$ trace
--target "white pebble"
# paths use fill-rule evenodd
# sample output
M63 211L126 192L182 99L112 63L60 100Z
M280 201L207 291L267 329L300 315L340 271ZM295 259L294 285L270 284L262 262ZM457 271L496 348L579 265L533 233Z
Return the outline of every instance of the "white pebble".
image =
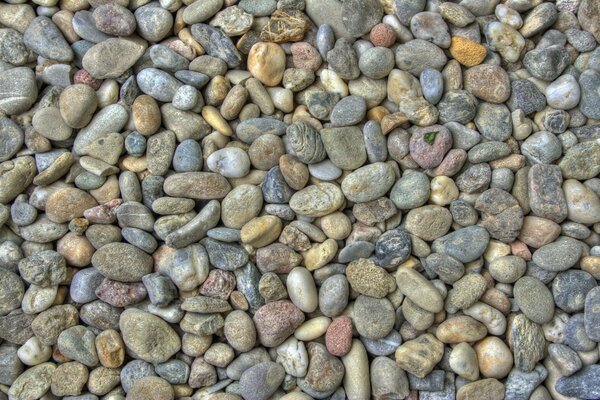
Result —
M240 148L234 147L229 147L222 149L215 152L208 157L207 162L208 168L212 171L220 174L227 178L241 178L248 174L250 167L250 161L246 152Z
M303 267L295 267L288 275L286 284L290 299L298 308L305 312L311 312L315 311L318 305L318 296L314 280L309 270Z
M17 350L17 355L22 362L28 366L32 366L40 364L50 359L52 352L52 347L42 344L36 336L33 336L26 342Z

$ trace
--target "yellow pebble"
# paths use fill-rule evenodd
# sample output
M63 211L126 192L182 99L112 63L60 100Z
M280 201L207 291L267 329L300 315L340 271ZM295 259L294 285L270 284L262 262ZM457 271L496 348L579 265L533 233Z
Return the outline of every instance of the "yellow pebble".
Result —
M468 67L472 67L482 63L486 56L487 50L483 45L461 37L452 37L451 44L449 50L453 58L457 60L461 64Z
M215 107L211 106L205 106L202 110L202 116L210 126L216 130L220 133L226 136L232 136L233 132L231 128L225 119L221 116L219 112Z
M278 239L282 229L282 222L278 217L270 215L265 215L265 216L254 218L243 226L240 233L241 237L241 241L245 244L251 245L256 248L264 247Z
M302 253L304 260L304 264L309 271L313 271L326 265L330 261L331 261L337 252L338 248L337 242L332 239L328 239L321 243L317 243L312 246L308 251Z

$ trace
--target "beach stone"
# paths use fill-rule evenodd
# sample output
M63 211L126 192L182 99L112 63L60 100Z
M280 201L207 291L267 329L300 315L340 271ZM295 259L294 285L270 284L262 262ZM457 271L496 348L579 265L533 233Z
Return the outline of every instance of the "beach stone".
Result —
M436 335L437 339L444 343L453 343L474 342L483 338L487 333L487 329L482 323L468 316L457 316L459 317L450 318L440 324L436 331Z
M543 358L545 349L545 340L541 326L531 321L523 314L515 315L511 322L507 334L509 344L513 352L515 365L516 367L525 372L531 372L535 367L536 363Z
M285 67L285 53L278 44L270 42L259 42L252 47L248 56L248 69L254 77L267 86L277 86L281 81Z
M20 274L23 279L32 284L42 287L54 286L63 282L67 278L66 264L64 258L59 254L52 250L44 250L21 260L18 265Z
M588 142L579 143L568 149L559 164L564 178L583 179L588 179L592 178L600 172L600 163L593 162L597 158L596 154L600 153L600 144L593 141ZM586 158L588 162L583 162Z
M485 190L475 203L475 209L482 212L482 224L488 231L491 237L508 243L513 241L519 235L519 231L523 223L523 213L516 199L507 192L496 188Z
M248 255L240 245L226 243L209 238L205 238L201 242L207 252L211 264L217 268L227 271L231 271L239 268L248 262Z
M304 313L290 302L282 300L269 303L258 309L253 318L259 339L262 344L267 347L275 347L279 345L292 334L297 327L304 321Z
M529 171L528 177L529 197L529 201L531 209L537 216L549 219L558 223L562 221L567 216L568 212L566 201L562 187L562 178L560 168L554 165L536 164Z
M435 313L441 311L443 308L443 300L441 294L435 288L423 275L418 272L408 268L400 268L396 273L396 282L400 291L417 305L427 311Z
M128 36L132 34L136 26L136 22L133 13L124 7L118 4L104 4L94 9L92 16L96 27L100 31L110 35L121 36Z
M173 17L169 11L161 7L157 7L152 4L140 7L135 10L134 14L137 24L137 32L145 39L151 42L159 42L167 36L173 25Z
M0 88L2 88L2 94L0 94L0 111L9 114L18 114L27 110L34 104L38 91L35 82L35 77L32 71L26 67L18 67L4 71L0 80Z
M341 384L344 373L344 367L341 361L337 358L331 355L323 345L318 343L308 343L307 349L310 361L306 376L297 382L299 387L310 393L319 393L319 395L331 393Z
M447 57L442 50L434 44L422 39L415 39L398 46L396 52L396 63L399 68L410 73L415 76L419 76L426 68L431 68L439 71L443 68L447 61Z
M0 162L6 161L12 158L22 146L24 141L24 135L21 129L11 120L3 116L0 120L0 148L2 149L0 152Z
M500 399L504 396L505 388L504 384L497 380L492 378L484 379L474 382L468 383L458 389L456 395L456 399L459 400L476 399L480 398L481 393L486 393L486 397L490 399Z
M484 280L481 275L475 274L467 274L453 284L453 288L449 291L445 300L445 309L452 314L459 310L467 308L473 305L484 293L486 289Z
M347 176L342 182L341 189L345 196L350 200L357 203L364 203L382 197L391 187L394 183L395 177L392 167L386 163L374 163L360 168ZM376 187L370 184L375 182L379 182Z
M439 13L429 12L431 11L426 11L415 14L411 19L410 26L411 31L416 38L426 40L442 48L446 48L450 47L451 41L450 33L448 31L448 27L447 25Z
M552 295L557 306L565 311L572 313L583 310L587 293L595 287L592 276L588 273L584 271L573 270L570 270L559 273L552 282Z
M159 101L166 102L172 101L176 92L183 84L180 82L167 72L154 68L145 68L137 74L136 79L140 90L146 94Z
M340 78L349 80L358 78L360 74L357 55L350 40L345 38L341 38L336 41L334 48L327 53L327 60L329 68L339 75Z
M600 386L597 385L599 372L598 365L590 365L584 367L575 374L568 377L562 377L557 380L555 388L558 393L564 396L580 397L597 396L600 394Z
M281 365L274 362L264 362L255 365L244 371L240 379L241 393L245 399L254 400L267 400L277 389L282 382L285 376L285 370Z
M120 76L137 62L146 50L146 46L139 42L131 40L119 38L108 38L108 39L98 43L91 47L85 54L82 61L84 67L89 74L97 79L104 79L115 78Z
M576 78L568 74L566 74L561 76L548 85L545 93L548 105L556 109L565 110L569 110L577 106L581 97L581 90Z
M598 320L598 313L595 308L599 300L599 291L594 288L587 292L585 299L584 317L585 331L587 336L591 339L595 341L600 337L600 333L598 329L596 324Z
M22 374L13 382L8 391L10 398L29 399L33 399L40 398L50 389L52 376L56 369L56 365L50 362L44 362L29 369Z
M379 236L375 244L375 261L377 265L386 268L392 268L402 263L408 259L410 255L412 244L410 236L406 230L402 229L393 229Z
M497 21L493 21L486 25L483 31L490 46L494 50L498 51L505 60L509 62L515 62L519 59L521 52L525 46L525 40L521 34L515 29L509 25Z
M464 74L463 81L465 89L469 91L478 98L487 102L496 103L502 103L509 99L510 93L510 82L508 78L508 74L499 66L483 64L469 68Z
M345 128L326 128L321 131L321 138L330 160L338 167L342 169L355 169L364 164L367 158L362 132L359 127L349 127Z
M429 205L410 210L406 217L406 229L411 233L425 240L429 241L437 239L447 233L452 222L452 217L450 213L446 208L434 205Z
M366 77L374 79L381 79L387 77L390 72L395 66L395 59L393 51L385 47L373 47L361 54L359 58L359 69Z
M346 274L348 281L353 289L359 293L369 296L379 298L385 297L388 293L394 290L396 286L395 281L385 270L375 265L372 261L364 259L360 259L350 263L346 270Z
M148 376L142 378L133 384L127 394L127 399L138 400L146 399L153 400L163 399L170 400L174 399L174 394L172 386L166 380L153 376Z
M39 16L32 20L28 27L23 33L23 40L27 47L43 57L60 62L70 62L73 58L73 52L64 37L62 33L49 17Z
M442 359L444 345L432 335L427 333L420 336L403 344L396 350L395 355L397 365L404 370L418 377L422 378L429 374L438 362Z
M153 264L152 258L141 250L129 244L123 243L110 243L103 246L96 251L92 258L92 263L97 270L107 278L123 282L133 282L141 280L142 277L150 272Z
M40 342L45 345L52 345L56 344L58 337L62 331L70 327L77 325L78 317L78 311L73 305L56 305L42 312L31 321L30 322L31 329Z
M202 199L206 200L222 198L230 191L231 187L225 178L219 174L206 172L185 172L171 175L164 180L164 192L170 196L189 198L198 200Z
M441 252L453 257L464 263L473 261L480 257L487 247L489 240L489 234L486 229L478 226L469 226L450 233L434 241L432 245L432 251Z
M507 139L512 133L512 126L509 109L503 104L482 103L480 104L474 121L481 134L488 140L503 141Z
M288 275L286 282L287 291L293 304L301 310L305 312L313 312L318 307L318 299L317 290L310 272L305 267L295 267Z
M364 295L360 295L354 303L354 310L353 321L359 334L370 339L379 339L385 337L392 330L395 321L394 310L388 299L379 299Z
M25 291L24 286L18 275L7 270L1 269L0 272L0 314L3 316L20 307Z
M556 272L563 271L569 269L578 261L581 256L581 245L574 239L566 237L562 237L561 239L545 245L541 247L533 253L533 261L539 266L549 271Z
M546 48L533 50L528 52L523 59L523 64L534 77L547 81L552 81L558 77L570 62L570 58L567 51L564 47L558 45L554 45Z
M404 210L410 210L421 206L426 203L430 195L430 189L429 180L423 172L413 171L412 172L404 174L394 185L390 194L390 198L399 209Z
M345 276L340 274L336 274L327 278L321 285L319 289L319 308L324 315L331 317L335 317L341 314L346 307L348 302L349 292L349 283Z
M363 119L367 110L365 99L358 96L348 96L339 101L332 110L331 115L331 123L335 126L348 126L357 124Z
M343 194L337 185L325 182L323 183L309 186L293 194L289 202L290 207L298 214L317 217L326 215L336 210L342 205L344 198Z
M331 354L337 357L341 357L345 355L350 351L352 342L352 320L346 316L342 316L333 319L326 332L325 341L327 349Z
M241 56L239 52L232 43L231 39L220 30L204 24L198 23L191 26L191 32L194 37L206 51L210 55L221 59L226 62L230 68L234 68L238 67L241 61Z
M207 164L210 170L219 174L227 178L240 178L248 174L250 167L250 160L247 153L239 148L230 147L218 150L210 155L207 159Z
M466 67L473 67L481 64L487 55L487 50L483 45L463 37L452 37L451 43L449 50L453 58Z
M378 23L379 23L383 15L383 8L379 1L373 0L364 1L354 0L342 3L341 12L342 22L347 31L354 37L359 37L370 32L371 29Z
M511 82L511 95L506 104L513 111L519 109L523 110L525 115L540 111L545 107L546 101L545 97L535 85L531 81L524 79L517 79Z
M68 328L59 335L57 344L60 351L64 356L75 361L77 361L87 366L92 367L98 364L98 359L95 346L95 336L92 331L81 325Z
M410 143L410 155L421 167L425 169L437 167L442 161L444 156L452 146L452 136L446 127L439 125L432 125L434 126L413 128Z
M542 324L550 321L554 314L554 300L550 291L545 285L536 278L525 276L516 281L513 290L513 295L518 306L525 315L534 322Z
M593 118L596 119L600 117L600 112L598 112L596 107L600 104L600 95L594 92L593 88L597 86L600 81L600 72L590 69L588 69L581 74L579 78L579 82L581 89L581 99L579 107L581 112L589 118Z
M171 327L162 319L146 312L134 309L128 309L121 314L119 324L122 334L124 342L128 349L135 357L148 362L155 363L163 362L167 360L176 352L181 348L181 342L179 337ZM163 344L158 348L152 344L159 342Z

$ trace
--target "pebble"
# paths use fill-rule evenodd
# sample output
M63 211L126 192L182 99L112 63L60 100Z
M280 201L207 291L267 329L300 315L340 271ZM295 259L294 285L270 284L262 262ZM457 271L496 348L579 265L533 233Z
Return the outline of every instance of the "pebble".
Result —
M443 344L432 335L427 333L422 335L399 346L395 353L396 362L400 368L418 377L422 378L429 374L440 360L441 361L443 354Z
M0 97L0 111L10 115L14 114L18 114L28 110L35 101L38 94L37 86L35 84L35 76L29 68L23 67L17 67L4 72L0 80L0 88L4 89Z
M439 47L434 44L422 39L415 39L397 47L396 54L396 63L399 68L412 74L418 77L426 68L430 68L440 71L447 62L447 57Z
M240 379L241 392L245 399L262 400L268 399L276 390L282 382L285 376L285 372L282 366L273 362L264 362L253 366L244 371Z
M46 58L60 62L70 62L73 58L73 52L58 27L54 24L50 18L43 16L39 16L32 20L28 27L23 33L23 40L27 47Z
M598 396L600 393L600 387L596 384L599 371L596 367L598 365L590 365L583 368L575 374L569 377L560 377L556 383L556 391L563 396L581 397L590 396Z
M56 369L56 365L50 362L45 362L29 369L22 374L13 382L8 391L8 396L16 398L32 399L42 397L50 388L52 376Z
M231 147L219 150L211 154L207 159L207 164L210 170L228 178L240 178L248 174L250 167L250 160L246 152L239 148Z

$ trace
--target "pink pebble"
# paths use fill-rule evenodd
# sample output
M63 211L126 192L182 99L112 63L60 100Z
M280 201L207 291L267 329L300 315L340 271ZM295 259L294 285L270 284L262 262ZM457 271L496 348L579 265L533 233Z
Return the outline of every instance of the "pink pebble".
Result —
M370 33L370 39L372 43L376 46L383 47L390 47L395 43L396 39L396 35L392 27L384 23L380 23L373 27Z
M352 343L352 322L350 318L346 316L341 316L334 319L329 326L326 332L325 340L327 349L332 355L341 357L347 354L350 350Z

